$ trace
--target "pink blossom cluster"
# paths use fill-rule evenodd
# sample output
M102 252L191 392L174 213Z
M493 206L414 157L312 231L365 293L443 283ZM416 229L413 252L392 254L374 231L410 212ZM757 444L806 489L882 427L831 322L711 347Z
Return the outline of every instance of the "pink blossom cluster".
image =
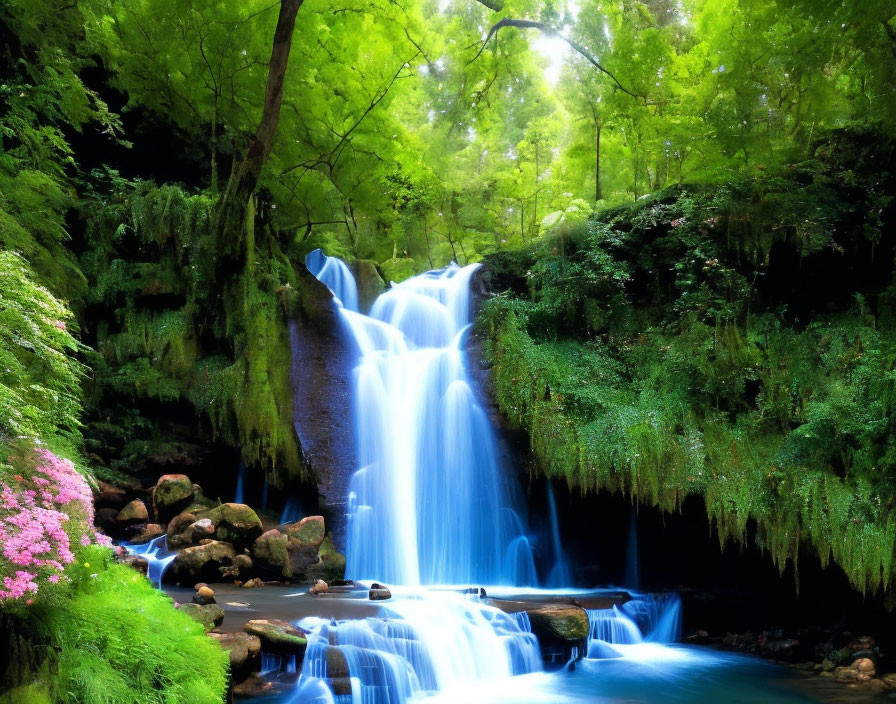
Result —
M96 532L93 526L93 502L89 485L72 463L44 449L36 449L36 464L31 472L25 471L12 477L14 484L0 483L0 574L7 572L2 578L0 600L18 599L37 592L40 579L57 584L66 565L74 561L70 534L82 533L79 543L85 546L95 542L105 545L111 544L107 537Z

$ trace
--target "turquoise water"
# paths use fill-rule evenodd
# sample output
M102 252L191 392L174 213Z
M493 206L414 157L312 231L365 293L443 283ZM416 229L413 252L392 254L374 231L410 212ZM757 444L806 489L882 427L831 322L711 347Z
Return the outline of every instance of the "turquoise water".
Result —
M450 688L434 696L417 699L428 704L691 704L796 704L821 701L798 690L799 677L790 669L755 657L718 651L698 646L643 644L631 646L614 646L624 652L624 657L611 660L581 660L571 671L539 672L508 678L460 684L456 689ZM282 695L251 700L252 704L300 704L293 691Z

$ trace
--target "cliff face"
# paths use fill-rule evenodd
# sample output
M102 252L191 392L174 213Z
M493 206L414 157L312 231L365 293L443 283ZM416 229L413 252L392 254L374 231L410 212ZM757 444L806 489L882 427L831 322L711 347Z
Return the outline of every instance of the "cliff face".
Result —
M304 309L289 324L292 360L293 411L295 429L304 462L316 479L321 509L327 517L327 525L333 530L335 543L340 552L345 550L346 504L351 476L357 468L356 450L353 430L351 380L356 354L341 323L335 304L330 297L311 317ZM326 289L316 279L313 285Z

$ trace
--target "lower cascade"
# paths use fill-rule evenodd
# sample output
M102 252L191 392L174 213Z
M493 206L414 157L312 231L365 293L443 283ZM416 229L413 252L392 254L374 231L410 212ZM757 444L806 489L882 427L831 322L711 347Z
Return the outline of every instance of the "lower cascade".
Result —
M318 618L305 618L296 624L308 632L308 646L293 702L332 701L320 686L321 680L327 684L336 702L350 691L352 697L345 700L367 704L399 704L470 681L506 678L541 670L541 661L537 641L529 629L528 620L480 603L469 595L415 589L384 607L380 616L357 620L332 621ZM315 697L308 697L314 691L321 692Z

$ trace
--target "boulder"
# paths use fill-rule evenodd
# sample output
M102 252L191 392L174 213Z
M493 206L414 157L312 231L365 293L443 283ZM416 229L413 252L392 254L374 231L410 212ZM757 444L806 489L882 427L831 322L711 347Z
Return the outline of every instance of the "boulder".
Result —
M171 548L179 548L188 546L193 543L193 533L189 528L197 519L196 515L188 511L183 511L176 516L168 523L167 530L167 545Z
M142 544L150 541L165 534L165 530L161 525L154 523L149 523L138 527L140 531L130 537L130 543Z
M253 562L260 570L282 578L289 578L292 574L289 566L288 537L275 528L262 534L254 543L252 548Z
M532 631L541 642L559 642L567 644L577 644L588 639L590 627L587 613L583 608L570 604L545 604L526 609L529 617Z
M253 567L253 562L251 557L246 554L239 554L234 557L233 564L241 576L244 576L252 571Z
M224 617L224 610L216 604L203 605L192 603L178 605L178 610L188 615L199 623L201 623L207 632L222 624Z
M322 516L309 516L296 523L281 527L281 531L297 542L301 547L311 547L318 548L321 544L326 536L324 520Z
M332 536L327 536L318 548L318 561L308 567L306 574L308 579L317 580L322 580L326 582L335 582L343 579L346 565L346 557L337 551L332 541Z
M202 545L186 548L178 553L172 564L172 569L181 582L193 582L205 579L213 581L221 578L221 568L225 568L230 566L236 554L234 548L230 544L218 541L210 541Z
M100 480L97 483L97 487L93 490L95 507L98 509L105 508L110 508L119 510L127 504L126 494L125 490L107 483Z
M391 591L387 588L377 584L378 587L371 588L368 595L370 600L374 601L383 600L387 600L391 598Z
M115 521L121 526L128 526L147 523L149 519L149 513L143 501L135 499L124 506L118 514Z
M117 523L118 510L113 508L100 508L95 513L95 517L94 521L95 527L106 533L115 533L118 526Z
M278 579L293 580L301 580L305 578L309 567L319 561L317 546L310 545L301 540L291 537L275 528L260 535L253 545L252 552L254 566L261 572Z
M250 579L240 585L244 588L259 588L264 586L264 582L260 579L256 577L257 578Z
M252 673L244 680L234 685L232 689L233 695L238 699L252 699L259 698L271 692L274 688L274 683L262 677L257 673Z
M348 663L344 653L335 647L328 647L326 653L326 670L328 678L350 678L350 673Z
M213 509L206 514L205 519L210 520L214 525L215 539L231 543L238 548L249 547L263 532L263 527L261 521L253 509L244 504L226 503Z
M277 655L294 655L298 658L304 654L307 645L306 632L285 621L273 619L264 619L260 620L250 620L245 624L243 629L246 633L256 636L260 639L262 650Z
M258 637L244 632L228 633L217 633L213 632L208 635L217 641L223 649L229 651L231 677L235 681L241 680L253 672L258 670L260 662L261 642Z
M310 587L309 592L313 595L326 593L330 590L326 582L322 580L318 580Z
M194 494L193 485L188 476L181 474L169 474L161 476L153 489L152 496L154 508L158 519L166 521L175 516L192 502Z

